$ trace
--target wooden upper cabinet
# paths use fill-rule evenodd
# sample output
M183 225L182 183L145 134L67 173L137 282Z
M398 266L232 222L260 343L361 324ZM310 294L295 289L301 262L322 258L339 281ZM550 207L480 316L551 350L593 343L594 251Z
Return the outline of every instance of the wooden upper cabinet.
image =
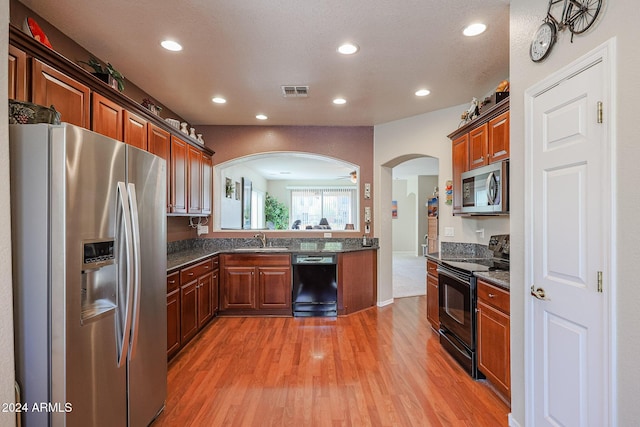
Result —
M8 59L8 98L20 101L28 101L27 86L27 72L26 70L27 56L25 52L9 44Z
M144 150L148 150L148 143L147 120L126 110L124 110L123 120L124 126L123 132L124 142L130 145Z
M166 131L150 122L147 127L147 141L148 145L147 148L149 152L158 156L166 160L167 190L167 213L171 212L171 165L170 160L171 138L169 132Z
M490 163L506 159L510 157L510 118L509 111L508 111L501 114L495 118L489 121L488 126L489 137L488 140L488 154Z
M188 187L189 191L187 199L188 201L188 213L202 213L202 155L201 151L190 145L188 147Z
M488 128L487 124L485 124L469 132L469 169L472 169L489 164L489 160L487 155L488 143Z
M469 170L469 134L464 134L452 142L452 158L453 188L453 213L461 212L462 204L462 183L461 174Z
M188 149L189 145L184 141L173 135L171 137L171 152L170 156L171 162L171 179L170 183L171 187L170 196L171 204L170 208L172 213L187 213L188 176L187 173L187 163Z
M33 102L40 105L49 106L53 105L56 110L61 113L61 120L85 128L90 128L90 110L91 106L90 97L90 91L89 87L45 64L38 60L34 59L32 65L32 86Z
M203 153L202 157L202 214L211 214L212 210L212 190L213 186L212 175L212 158L209 156Z
M114 139L121 141L123 140L123 108L117 104L101 95L93 92L92 99L92 129L93 131Z

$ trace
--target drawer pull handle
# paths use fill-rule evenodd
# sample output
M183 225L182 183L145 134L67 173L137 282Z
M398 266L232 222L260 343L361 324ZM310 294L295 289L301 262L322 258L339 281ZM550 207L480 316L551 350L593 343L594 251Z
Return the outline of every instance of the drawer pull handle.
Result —
M190 276L194 276L194 273L193 272L189 272L188 275Z
M170 279L169 284L175 284L176 283L175 280L171 280Z
M207 265L203 267L206 269L207 269L211 268Z
M489 293L488 296L490 298L494 298L495 296L495 294Z

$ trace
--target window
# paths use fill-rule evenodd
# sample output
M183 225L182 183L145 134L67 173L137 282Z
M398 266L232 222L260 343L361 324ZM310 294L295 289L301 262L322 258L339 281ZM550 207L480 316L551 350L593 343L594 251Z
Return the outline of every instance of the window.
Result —
M299 228L330 228L334 230L344 230L347 224L353 224L356 229L358 228L358 208L356 187L300 187L290 188L291 196L290 223L292 224L297 220L301 221ZM321 219L327 219L328 226L320 227Z

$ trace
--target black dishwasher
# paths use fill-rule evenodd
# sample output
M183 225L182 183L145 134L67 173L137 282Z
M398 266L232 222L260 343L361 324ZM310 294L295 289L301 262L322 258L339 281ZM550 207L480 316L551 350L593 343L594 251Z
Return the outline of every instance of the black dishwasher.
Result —
M322 254L294 254L292 258L293 276L293 292L292 297L293 313L294 317L337 317L337 290L336 267L336 254Z

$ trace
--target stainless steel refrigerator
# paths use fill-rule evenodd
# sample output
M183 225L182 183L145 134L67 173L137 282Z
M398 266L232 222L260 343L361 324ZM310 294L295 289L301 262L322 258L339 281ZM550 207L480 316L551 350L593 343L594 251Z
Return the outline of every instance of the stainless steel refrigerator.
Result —
M21 391L23 422L27 427L48 426L148 426L164 407L167 385L166 338L166 162L157 156L81 128L67 124L57 125L10 125L10 146L16 375Z

